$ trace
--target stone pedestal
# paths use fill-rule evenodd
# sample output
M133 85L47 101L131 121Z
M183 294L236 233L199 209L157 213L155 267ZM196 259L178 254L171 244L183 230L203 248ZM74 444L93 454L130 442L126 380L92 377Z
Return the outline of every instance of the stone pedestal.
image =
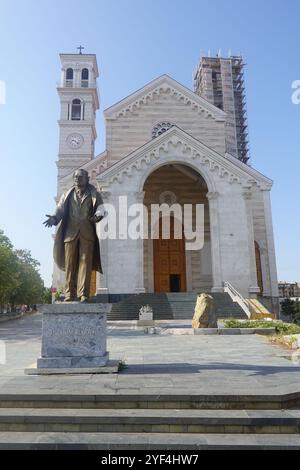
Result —
M69 303L59 303L43 306L42 339L42 346L41 357L37 361L37 370L46 373L46 370L59 370L58 373L63 373L61 369L65 369L67 373L88 371L92 373L94 368L95 370L108 365L109 355L106 349L106 341L107 337L106 324L106 315L110 312L112 305L107 303L97 304L71 302Z
M138 326L152 326L154 325L153 316L153 312L152 308L148 305L146 306L144 306L140 309L139 314Z

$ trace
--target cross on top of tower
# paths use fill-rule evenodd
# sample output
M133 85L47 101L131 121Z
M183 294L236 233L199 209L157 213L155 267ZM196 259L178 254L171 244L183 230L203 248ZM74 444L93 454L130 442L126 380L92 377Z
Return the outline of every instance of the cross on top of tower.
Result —
M76 48L79 49L79 54L82 54L82 49L83 51L84 47L80 45L80 46Z

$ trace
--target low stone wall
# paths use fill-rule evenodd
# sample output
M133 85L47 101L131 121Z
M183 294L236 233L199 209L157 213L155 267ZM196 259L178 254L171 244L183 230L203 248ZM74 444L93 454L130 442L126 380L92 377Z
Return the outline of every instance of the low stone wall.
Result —
M0 322L8 321L10 320L14 320L22 317L36 313L38 312L34 311L27 311L25 312L13 312L0 314Z

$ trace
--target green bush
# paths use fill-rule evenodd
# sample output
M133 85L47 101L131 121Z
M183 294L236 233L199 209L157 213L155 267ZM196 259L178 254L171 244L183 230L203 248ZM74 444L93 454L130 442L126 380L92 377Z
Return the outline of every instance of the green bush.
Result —
M296 334L300 334L300 325L285 323L282 322L257 320L249 321L242 321L234 319L228 319L224 323L225 328L275 328L276 333L280 335Z
M285 335L292 334L300 334L300 325L285 323L277 323L276 326L276 333Z
M272 322L260 320L244 321L242 321L234 319L230 319L225 321L225 327L228 328L274 328L274 323Z

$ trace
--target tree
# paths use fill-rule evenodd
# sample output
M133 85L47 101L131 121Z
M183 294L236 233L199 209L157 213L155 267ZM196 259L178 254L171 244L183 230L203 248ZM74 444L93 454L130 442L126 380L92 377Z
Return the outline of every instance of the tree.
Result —
M52 293L51 288L46 288L45 286L44 291L43 298L42 300L44 304L51 304L52 302Z
M294 300L290 299L286 298L288 299L284 299L281 303L281 311L283 315L291 317L293 321L297 323L300 322L300 303L298 300Z
M45 291L44 284L39 272L39 262L32 257L29 250L14 250L13 246L8 237L0 229L0 305L9 304L13 306L23 304L31 305L43 302L44 295Z
M18 270L18 262L17 257L13 250L13 247L9 239L5 236L3 231L0 229L0 305L2 305L9 302L10 293L19 287L20 283L20 276Z
M12 250L13 250L13 246L11 242L7 236L5 235L3 230L0 230L0 246L3 246L8 248Z
M300 323L300 303L297 299L295 302L294 300L294 320L296 323Z
M20 277L20 285L11 293L10 302L12 305L25 304L29 305L43 302L44 290L44 284L38 271L39 266L39 262L32 258L30 251L26 250L17 250L15 251L18 262L18 270Z
M13 252L7 247L0 245L0 304L2 305L8 302L12 292L17 289L20 284L20 275L18 271L18 263L17 258Z
M294 301L288 298L285 298L281 303L281 311L283 315L288 316L292 316L293 318L294 312Z

